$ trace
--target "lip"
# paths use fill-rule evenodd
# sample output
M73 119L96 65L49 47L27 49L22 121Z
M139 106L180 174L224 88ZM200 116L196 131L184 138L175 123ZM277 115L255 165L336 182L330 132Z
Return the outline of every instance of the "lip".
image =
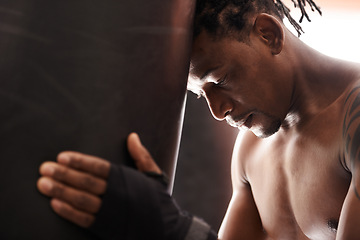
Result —
M230 125L234 127L237 127L238 129L251 128L252 125L253 115L252 113L247 113L249 114L244 114L234 118L229 118L229 120L227 120Z

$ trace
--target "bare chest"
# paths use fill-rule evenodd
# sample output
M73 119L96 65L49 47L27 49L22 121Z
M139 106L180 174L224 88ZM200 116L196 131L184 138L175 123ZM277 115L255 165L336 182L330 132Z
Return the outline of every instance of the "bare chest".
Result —
M275 141L266 143L254 158L247 172L248 179L252 187L253 196L259 211L264 228L273 239L304 239L325 240L335 239L337 224L345 197L350 183L350 176L343 168L338 158L338 149L335 141L327 141L326 144L313 138L293 138L280 144Z

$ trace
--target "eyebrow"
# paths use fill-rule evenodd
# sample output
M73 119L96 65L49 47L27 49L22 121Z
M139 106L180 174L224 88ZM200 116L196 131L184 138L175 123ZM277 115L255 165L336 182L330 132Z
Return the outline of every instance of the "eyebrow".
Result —
M202 80L211 74L211 73L221 67L217 66L217 67L211 68L206 71L200 78L200 80Z

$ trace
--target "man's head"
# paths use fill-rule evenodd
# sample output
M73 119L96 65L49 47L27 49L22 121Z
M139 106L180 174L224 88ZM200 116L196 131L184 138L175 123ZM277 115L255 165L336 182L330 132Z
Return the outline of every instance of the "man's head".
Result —
M251 27L249 20L251 16L257 13L267 13L277 17L281 21L285 15L300 37L303 31L300 25L294 20L290 14L290 9L283 4L281 0L197 0L195 16L194 37L198 36L201 31L205 30L216 38L232 33L238 35L246 35L240 31L242 31ZM301 23L304 17L309 21L311 21L305 9L306 4L310 7L312 11L317 10L321 16L322 14L319 7L311 0L292 0L294 6L300 8L302 15L299 21Z
M235 37L239 40L246 40L249 31L252 26L251 20L254 15L261 12L271 14L277 17L279 20L283 18L283 14L272 0L198 0L196 8L194 30L194 35L195 39L202 31L205 31L215 39L217 39L227 36Z
M284 6L278 0L275 4L272 0L199 0L197 4L194 32L194 41L192 53L188 89L205 97L214 117L219 120L226 120L233 126L250 128L258 137L267 137L278 131L289 110L293 83L290 79L292 74L291 66L287 55L283 53L285 37L284 27L282 20Z
M287 108L278 105L280 103L289 102L289 84L284 84L287 75L286 66L282 67L283 59L276 56L282 51L284 35L279 21L267 14L263 14L257 18L257 30L251 31L247 42L243 42L231 37L225 37L215 40L207 31L202 31L193 43L191 62L188 85L188 89L199 95L204 96L214 117L218 120L227 120L232 126L250 128L258 137L266 137L271 135L279 129L282 120L286 114ZM262 33L258 29L268 26ZM287 91L278 91L280 88Z

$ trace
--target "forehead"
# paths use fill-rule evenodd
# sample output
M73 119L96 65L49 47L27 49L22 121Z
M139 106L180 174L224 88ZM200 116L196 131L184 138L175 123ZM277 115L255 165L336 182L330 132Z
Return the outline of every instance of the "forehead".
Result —
M188 85L188 90L192 91L197 94L199 94L200 90L205 82L206 78L209 80L208 76L209 77L213 71L218 69L223 66L226 61L227 55L225 52L224 48L227 48L226 39L215 39L210 36L204 31L194 40L193 44L191 56L191 60L189 72Z
M192 49L190 66L189 73L189 77L193 78L197 78L201 79L202 76L206 75L206 73L215 69L222 68L228 68L234 65L244 61L252 54L252 44L249 42L241 42L233 37L227 36L215 39L209 35L209 34L204 31L194 40Z
M194 40L191 55L190 72L189 70L190 75L194 78L200 78L207 71L212 68L215 68L222 64L224 60L224 52L223 48L226 48L227 44L225 44L225 39L219 39L215 40L204 31Z
M248 61L254 53L253 45L250 40L247 42L239 41L233 37L227 36L215 39L209 35L205 30L199 36L197 36L193 43L189 73L188 84L188 89L194 92L198 93L201 88L206 81L211 81L218 78L225 73L225 74L232 69L242 69L252 64ZM214 78L203 78L204 76Z

